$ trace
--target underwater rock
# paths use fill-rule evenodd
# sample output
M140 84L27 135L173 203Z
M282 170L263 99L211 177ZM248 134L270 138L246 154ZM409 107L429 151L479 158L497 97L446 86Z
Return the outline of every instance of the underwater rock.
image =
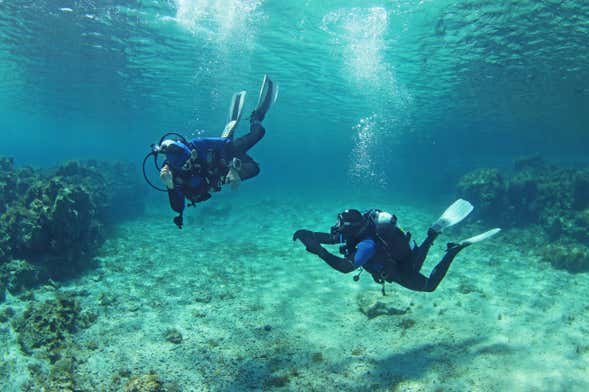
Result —
M266 380L264 384L267 389L272 389L285 387L290 381L290 376L287 374L283 375L273 375L269 378Z
M193 294L194 297L194 301L198 303L202 303L207 304L211 302L212 298L212 296L209 290L201 289L196 289Z
M86 328L96 319L95 314L83 313L78 302L72 294L58 294L54 299L39 303L31 303L22 315L13 321L13 326L18 335L17 340L24 354L31 355L39 348L42 356L46 356L53 362L60 360L62 351L68 346L71 334L82 328Z
M580 210L589 208L589 170L584 170L576 173L574 180L574 188L573 205L575 209Z
M46 269L38 265L32 264L24 260L13 260L0 267L0 280L4 281L7 289L11 294L16 295L20 293L24 290L28 290L48 281L49 277Z
M127 392L166 392L162 382L157 375L153 372L137 377L132 378L125 386L124 391Z
M389 304L382 302L378 301L367 307L363 307L359 308L362 313L369 319L372 319L379 316L386 315L402 315L408 312L408 309L399 309Z
M14 159L10 158L0 157L0 214L4 213L7 209L10 204L16 199L16 177L14 173L13 160Z
M360 294L356 299L357 301L359 311L363 314L369 319L384 315L402 315L407 313L410 309L407 307L402 309L395 306L399 304L396 302L389 302L385 300L375 299L373 296Z
M6 307L5 309L0 312L0 323L2 323L6 322L12 318L14 316L15 312L13 308L11 307Z
M324 361L324 357L322 353L323 352L313 352L311 356L311 361L314 363L320 363Z
M530 223L534 223L538 222L540 205L538 201L539 197L538 183L538 179L532 176L527 172L522 172L517 174L509 180L507 187L507 196L508 200L507 207L511 213L512 223L516 225L521 225Z
M174 344L178 344L182 343L183 339L183 337L180 331L174 328L169 328L171 329L166 330L164 336L166 340L167 341Z
M14 158L10 157L0 157L0 171L3 172L9 172L13 170L14 166Z
M0 192L0 263L6 262L12 259L44 260L51 264L61 263L57 269L49 268L50 272L61 273L75 271L84 266L104 240L104 224L143 212L143 201L145 189L133 165L116 162L78 161L67 162L58 168L51 174L27 167L15 169L11 158L0 158Z
M74 392L79 390L76 386L74 375L74 360L70 357L66 357L58 360L54 363L50 370L48 379L47 380L46 390L52 391L69 392Z
M489 216L495 213L504 203L505 192L506 192L504 181L502 177L497 169L479 169L467 174L460 179L458 186L458 194L476 205L483 215Z
M582 170L556 167L548 164L539 157L533 157L515 161L515 172L509 176L503 176L495 169L479 169L464 175L457 186L458 195L473 202L481 218L490 222L500 224L504 227L527 227L536 224L543 228L551 241L556 241L563 237L572 237L580 241L589 240L589 231L584 227L579 229L576 210L581 212L589 206L589 170Z
M74 182L81 180L84 181L84 185L94 196L99 215L106 221L111 222L140 215L144 212L144 201L147 189L141 181L141 176L135 164L117 161L113 162L89 160L87 161L68 161L58 169L56 174Z
M589 272L589 247L579 244L555 243L557 244L549 244L542 249L541 254L543 261L550 263L554 268L565 270L572 274L585 272Z
M406 330L411 328L415 326L416 322L414 319L408 318L403 318L398 324L398 325L402 330Z

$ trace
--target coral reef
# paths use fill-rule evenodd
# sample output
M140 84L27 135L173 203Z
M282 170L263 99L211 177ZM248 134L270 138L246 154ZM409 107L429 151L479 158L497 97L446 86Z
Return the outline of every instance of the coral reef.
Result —
M181 332L174 328L167 329L164 335L165 340L171 343L178 344L182 343L183 337L181 333Z
M16 295L25 290L33 288L39 284L48 280L48 271L41 266L32 264L22 260L13 260L0 266L0 281L4 282L5 287L11 294Z
M458 194L473 202L477 207L478 217L506 228L523 227L537 227L535 238L530 238L534 244L540 247L540 256L556 268L564 269L572 273L587 271L586 262L586 248L583 244L589 244L589 170L585 169L562 168L550 165L538 157L516 160L513 173L509 176L500 174L497 169L479 169L464 175L458 185ZM553 245L544 247L547 243Z
M80 162L71 160L49 173L29 168L15 168L11 158L0 158L0 264L16 258L31 261L44 263L50 267L54 267L59 264L58 273L68 270L76 270L82 267L104 241L104 224L113 222L116 217L127 217L140 213L143 209L144 188L135 174L135 169L130 165L92 161Z
M555 243L557 244L549 244L542 249L541 255L543 260L551 264L554 268L566 270L571 273L589 272L589 247L579 244Z
M124 389L125 392L166 392L162 382L157 375L153 372L137 377L132 378L126 385Z
M504 202L506 189L504 181L502 177L497 169L479 169L465 175L460 181L458 185L458 191L460 195L475 204L480 211L487 216L491 216L501 207Z
M97 318L94 314L83 312L76 298L71 294L58 293L54 299L39 303L31 303L23 314L13 321L13 328L18 334L18 342L23 352L29 355L37 352L43 357L48 357L52 363L62 358L62 352L67 348L71 334L79 329L88 327Z
M8 321L14 316L15 312L13 308L11 307L6 307L4 310L0 311L0 323L3 323Z
M358 306L358 310L369 319L372 319L379 316L390 315L388 316L397 315L403 315L409 312L411 310L408 306L401 308L399 302L392 301L384 299L380 299L361 294L356 297L356 301Z
M486 220L494 221L508 227L541 224L554 236L570 234L571 226L581 224L584 232L575 234L589 240L589 221L578 221L579 211L586 209L589 204L589 171L549 166L537 157L515 161L515 170L509 177L502 175L495 169L478 169L463 176L458 185L458 194L474 203L480 216Z

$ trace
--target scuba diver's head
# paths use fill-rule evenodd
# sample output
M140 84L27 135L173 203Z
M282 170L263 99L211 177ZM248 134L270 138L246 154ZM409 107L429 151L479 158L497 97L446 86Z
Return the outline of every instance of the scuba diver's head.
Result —
M154 166L157 173L159 176L163 166L158 161L159 154L162 153L166 155L166 159L163 164L168 164L173 170L180 169L188 157L190 157L191 152L188 147L189 143L186 141L185 137L178 133L172 132L168 132L161 137L158 143L154 144L151 144L149 153L144 158L142 164L142 169L144 178L151 187L159 191L164 192L169 191L165 188L162 188L152 183L146 171L146 164L149 159L153 157ZM177 141L167 138L171 135L175 135L179 138Z
M160 144L157 148L158 152L166 155L166 160L173 170L174 169L179 170L189 157L190 157L191 151L183 142L167 139L160 143Z
M182 151L182 143L171 139L165 139L157 148L158 152L163 153L167 155L169 153L173 154L174 153L181 153Z
M331 235L336 236L343 235L344 238L351 238L357 236L361 232L364 227L365 220L361 212L355 209L348 209L338 214L337 221L335 225L331 227Z

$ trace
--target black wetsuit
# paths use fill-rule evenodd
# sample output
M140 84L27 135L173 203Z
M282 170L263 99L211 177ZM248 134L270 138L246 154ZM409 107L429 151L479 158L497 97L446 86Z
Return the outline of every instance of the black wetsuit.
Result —
M328 233L304 231L298 238L307 246L307 250L317 255L333 268L343 273L348 273L358 268L355 258L358 244L365 240L375 238L376 249L373 256L361 266L373 276L376 283L395 282L411 290L418 291L431 292L435 290L445 276L454 258L464 246L456 244L449 244L445 255L432 271L429 277L424 276L420 271L429 250L438 233L430 229L427 237L421 245L411 247L410 235L393 226L385 239L373 232L365 234L356 239L345 239L345 244L342 248L346 257L339 257L329 252L318 244L335 244L342 243L341 239Z

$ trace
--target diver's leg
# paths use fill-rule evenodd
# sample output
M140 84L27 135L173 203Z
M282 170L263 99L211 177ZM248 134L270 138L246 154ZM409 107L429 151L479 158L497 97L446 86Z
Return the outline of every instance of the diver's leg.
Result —
M240 167L238 171L239 176L241 180L245 180L256 176L259 174L260 170L258 163L254 161L251 157L246 154L241 154L236 157L240 160Z
M265 134L265 129L260 123L256 121L252 121L250 127L250 132L247 134L232 141L232 146L234 155L245 154L245 152L255 145L258 141L262 139Z
M428 231L426 239L422 243L422 244L416 247L412 250L411 265L414 272L419 272L432 245L435 240L440 233L430 228Z
M415 291L432 292L436 289L445 276L455 256L466 246L458 244L448 244L448 248L442 259L432 271L428 278L416 271L408 271L395 279L395 281L404 287Z
M445 276L451 264L455 257L465 246L458 244L449 244L445 254L442 259L431 272L430 276L427 281L426 291L434 291L438 286Z

